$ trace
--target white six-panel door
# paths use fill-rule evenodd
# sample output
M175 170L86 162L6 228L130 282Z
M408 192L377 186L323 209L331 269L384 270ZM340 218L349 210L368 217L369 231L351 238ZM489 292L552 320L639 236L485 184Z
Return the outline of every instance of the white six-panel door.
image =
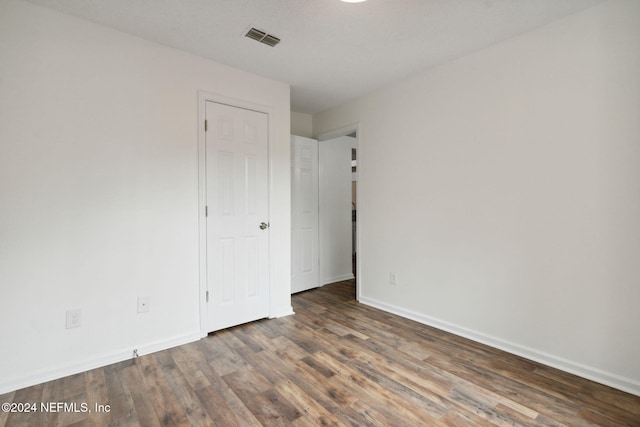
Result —
M318 179L318 140L295 136L291 136L292 192L292 275L291 289L292 293L303 291L319 286L319 252Z
M268 204L268 118L267 114L237 107L206 101L206 193L207 215L206 219L207 285L208 296L207 309L207 328L209 332L267 317L269 313Z

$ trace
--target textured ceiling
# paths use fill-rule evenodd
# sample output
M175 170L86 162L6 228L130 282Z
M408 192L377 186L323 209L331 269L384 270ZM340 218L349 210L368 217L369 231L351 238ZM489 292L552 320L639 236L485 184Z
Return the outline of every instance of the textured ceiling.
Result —
M350 4L335 0L28 0L33 3L48 7L123 31L143 38L186 51L238 68L290 84L293 111L307 113L322 111L429 68L546 24L599 3L602 0L370 0L364 3ZM264 30L281 38L281 43L273 48L244 37L244 33L251 26Z

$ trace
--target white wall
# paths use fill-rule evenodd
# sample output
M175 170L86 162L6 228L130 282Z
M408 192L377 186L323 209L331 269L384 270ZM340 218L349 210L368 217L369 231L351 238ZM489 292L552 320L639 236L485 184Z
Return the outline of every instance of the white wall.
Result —
M295 112L291 112L291 134L304 137L311 138L313 137L313 116L310 114L299 113Z
M319 142L319 186L320 276L321 285L353 278L352 265L352 252L351 185L351 151L355 146L355 138L346 136L338 138Z
M290 276L289 86L145 41L97 25L16 0L0 1L0 240L0 343L0 393L130 356L135 347L142 353L199 338L198 225L198 90L271 107L276 139L270 143L272 280L275 287L274 314L291 312L289 292ZM82 327L65 330L65 310L82 308ZM150 296L150 313L140 315L136 313L137 296Z
M359 168L361 300L636 393L640 391L640 188L640 1L611 1L574 16L455 61L335 109L314 116L314 133L319 134L360 122ZM397 273L398 287L389 286L389 272Z

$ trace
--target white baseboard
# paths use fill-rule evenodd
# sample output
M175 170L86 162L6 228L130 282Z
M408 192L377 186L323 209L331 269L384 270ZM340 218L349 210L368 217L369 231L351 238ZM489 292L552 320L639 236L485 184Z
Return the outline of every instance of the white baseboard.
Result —
M40 371L36 373L6 381L0 382L0 394L8 393L16 390L54 380L108 365L133 358L132 347L127 349L114 352L108 355L86 360L63 365L58 367ZM191 334L175 337L170 339L153 342L141 345L137 348L139 356L156 352L189 343L201 339L201 335L199 331Z
M287 311L279 313L277 313L269 317L269 318L273 319L274 318L278 318L294 315L295 313L292 307L289 307L289 309Z
M550 354L524 346L444 321L399 307L381 302L371 298L361 297L358 302L366 305L413 320L426 325L505 351L584 378L636 395L640 397L640 382L592 367L575 362Z
M348 280L354 279L355 277L352 272L347 274L341 275L328 278L321 279L321 286L332 283Z

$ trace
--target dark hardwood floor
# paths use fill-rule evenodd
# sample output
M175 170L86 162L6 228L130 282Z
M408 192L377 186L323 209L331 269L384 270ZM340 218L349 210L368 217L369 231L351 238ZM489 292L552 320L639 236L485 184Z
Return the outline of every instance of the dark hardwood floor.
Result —
M296 295L292 298L296 316L255 322L215 333L197 342L20 390L0 396L0 402L64 402L77 405L77 411L22 413L0 412L0 426L79 426L83 425L152 426L243 426L266 425L308 426L331 425L430 426L640 426L640 398L354 302L354 282L346 281ZM108 412L96 412L94 404L111 405ZM82 412L84 402L92 412Z

